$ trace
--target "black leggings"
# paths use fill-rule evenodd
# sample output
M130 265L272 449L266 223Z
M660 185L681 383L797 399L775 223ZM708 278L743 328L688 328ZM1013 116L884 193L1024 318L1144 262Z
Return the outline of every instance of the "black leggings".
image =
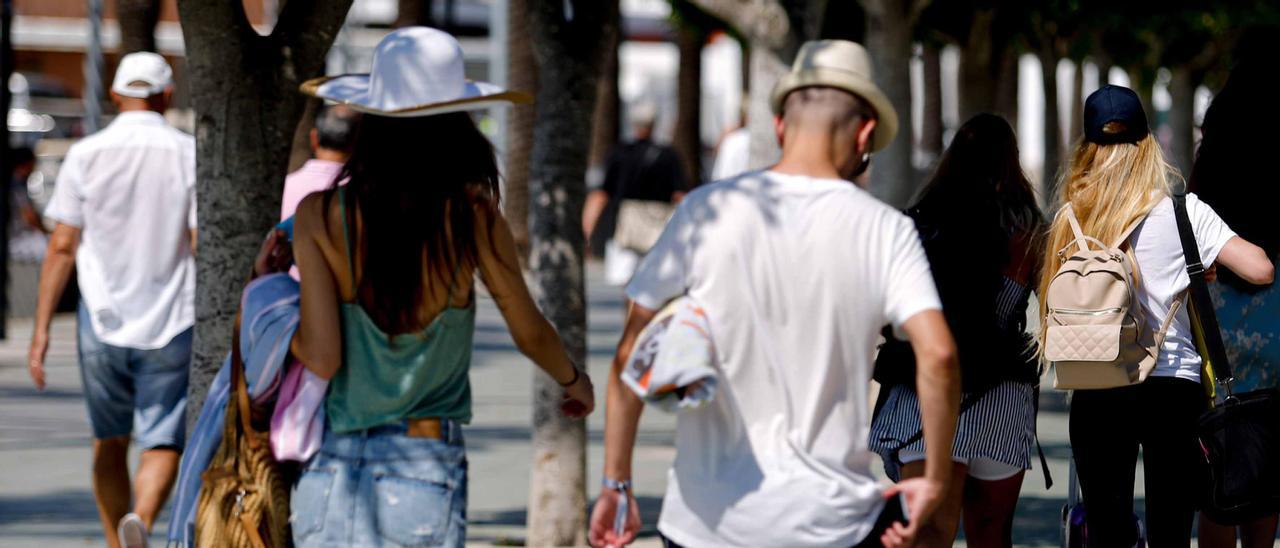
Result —
M1136 459L1141 445L1145 474L1147 545L1160 548L1189 546L1193 520L1204 490L1206 475L1202 453L1195 433L1198 418L1206 408L1206 396L1198 383L1184 379L1153 377L1138 385L1104 390L1077 390L1072 395L1070 414L1070 439L1084 500L1088 540L1091 547L1130 547L1135 544L1137 535L1132 516Z

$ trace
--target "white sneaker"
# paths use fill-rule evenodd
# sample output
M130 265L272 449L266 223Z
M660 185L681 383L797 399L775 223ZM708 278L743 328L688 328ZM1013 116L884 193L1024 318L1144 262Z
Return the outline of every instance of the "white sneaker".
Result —
M120 544L124 548L147 548L149 535L143 520L136 513L129 513L120 520L117 531Z

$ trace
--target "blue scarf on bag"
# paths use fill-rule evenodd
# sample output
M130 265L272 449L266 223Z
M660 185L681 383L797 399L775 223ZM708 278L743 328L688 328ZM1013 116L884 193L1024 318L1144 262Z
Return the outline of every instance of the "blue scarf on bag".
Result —
M245 364L247 385L250 397L256 405L271 403L279 387L290 342L299 322L299 284L285 272L261 277L249 283L242 294L241 351ZM201 475L208 466L222 439L225 411L229 396L230 355L228 354L212 383L182 457L174 492L172 517L168 530L168 545L195 547L195 523L197 503L202 484Z

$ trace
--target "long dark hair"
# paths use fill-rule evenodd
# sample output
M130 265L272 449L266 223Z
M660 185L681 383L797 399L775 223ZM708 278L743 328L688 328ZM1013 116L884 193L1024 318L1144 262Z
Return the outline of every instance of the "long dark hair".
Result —
M1280 197L1280 182L1270 159L1280 147L1280 108L1275 101L1274 90L1280 80L1274 75L1280 64L1259 55L1242 61L1233 69L1225 86L1218 94L1205 114L1202 129L1203 135L1189 183L1190 189L1214 209L1225 222L1241 237L1260 246L1273 258L1280 252L1280 225L1275 221L1274 208ZM1264 289L1246 283L1228 270L1219 269L1220 280L1240 290L1253 291Z
M959 128L941 159L931 179L921 191L914 208L933 217L949 217L957 215L978 224L989 226L993 222L1007 236L1034 234L1041 230L1043 220L1032 188L1021 167L1016 135L1006 119L993 114L981 113L972 118Z
M1039 254L1035 252L1043 222L1034 194L1020 166L1015 133L1004 119L990 114L978 114L958 130L927 185L907 213L914 220L929 261L943 309L958 348L965 391L980 391L1001 380L1033 381L1036 371L1024 354L1028 343L1022 333L1021 311L1009 318L1000 308L1005 275L1023 284L1031 284L1038 269ZM882 368L882 382L912 382L887 372L893 366Z
M338 179L348 178L345 204L353 241L349 252L362 263L357 298L378 326L389 333L404 333L421 327L420 311L426 292L422 281L465 286L464 280L457 279L459 271L477 264L477 247L475 229L476 205L495 213L499 199L499 174L492 146L466 113L452 113L424 117L396 118L367 115L362 119L352 154ZM355 230L356 211L360 212L360 231Z

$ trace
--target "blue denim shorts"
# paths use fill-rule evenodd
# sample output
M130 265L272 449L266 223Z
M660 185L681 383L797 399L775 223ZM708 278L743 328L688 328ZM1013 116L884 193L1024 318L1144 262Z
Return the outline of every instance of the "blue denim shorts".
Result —
M82 303L78 312L78 353L89 419L95 438L102 439L133 435L138 446L145 450L160 447L172 447L181 451L185 441L185 421L188 372L192 357L193 329L189 328L160 349L148 350L113 346L100 341L92 329L87 311Z
M406 424L399 423L350 434L338 434L326 431L321 449L306 465L292 492L290 521L295 545L299 547L396 546L462 546L466 538L467 463L461 429L455 421L444 421L441 440L405 436Z

